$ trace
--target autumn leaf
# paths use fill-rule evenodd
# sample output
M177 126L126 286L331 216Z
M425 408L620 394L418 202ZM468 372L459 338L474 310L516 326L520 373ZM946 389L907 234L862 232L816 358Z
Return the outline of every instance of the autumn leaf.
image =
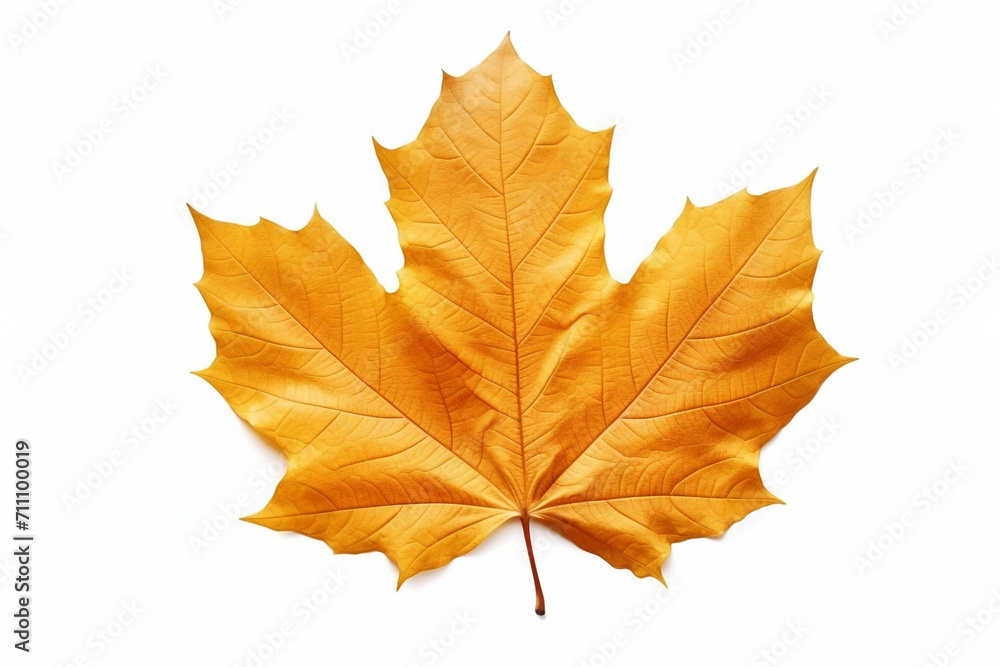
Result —
M405 260L396 292L386 293L355 249L317 214L298 232L264 220L250 227L219 222L192 211L201 239L206 271L197 284L209 307L218 357L200 375L219 391L236 413L287 456L288 469L267 506L247 521L324 540L337 553L383 552L399 566L399 583L469 552L507 520L520 520L535 580L538 614L545 610L530 541L529 522L539 521L616 567L662 581L661 568L674 542L719 534L752 511L780 501L761 484L758 451L812 398L825 378L850 360L834 351L813 326L811 286L819 255L810 235L810 178L795 186L756 196L743 191L706 208L689 204L627 284L612 279L605 263L603 215L611 194L607 176L612 129L590 132L577 125L557 99L551 81L522 62L507 38L485 61L461 77L444 76L439 98L415 141L395 149L374 145L391 190L387 205L396 224Z

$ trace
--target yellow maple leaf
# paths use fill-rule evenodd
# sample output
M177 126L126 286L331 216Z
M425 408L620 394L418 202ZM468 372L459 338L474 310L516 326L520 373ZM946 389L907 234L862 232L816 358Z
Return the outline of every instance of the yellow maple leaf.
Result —
M273 529L295 531L324 541L337 553L383 552L399 566L399 582L468 552L507 520L520 520L528 547L540 615L545 609L531 547L529 521L540 521L614 566L662 580L661 567L674 542L719 534L751 511L779 501L760 482L757 452L810 400L831 372L850 361L828 345L813 325L811 284L820 252L812 244L809 200L812 176L795 186L756 196L741 192L709 207L688 205L627 284L612 280L605 264L603 214L611 194L607 176L612 129L592 133L577 125L558 101L551 82L521 61L507 38L485 61L461 77L444 76L441 93L416 141L397 149L375 148L390 186L389 210L396 222L405 259L396 292L386 293L356 251L317 212L303 229L292 232L264 219L252 227L219 222L192 211L201 239L206 271L197 284L209 307L218 356L200 375L212 384L243 419L284 453L289 467L267 506L247 520Z

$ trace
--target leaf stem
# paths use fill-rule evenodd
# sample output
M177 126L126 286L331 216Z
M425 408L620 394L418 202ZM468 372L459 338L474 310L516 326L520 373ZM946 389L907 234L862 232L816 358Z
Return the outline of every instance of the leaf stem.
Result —
M535 561L531 539L529 525L529 517L525 513L520 518L532 573L536 596L535 613L539 616L545 616L545 605L544 598Z

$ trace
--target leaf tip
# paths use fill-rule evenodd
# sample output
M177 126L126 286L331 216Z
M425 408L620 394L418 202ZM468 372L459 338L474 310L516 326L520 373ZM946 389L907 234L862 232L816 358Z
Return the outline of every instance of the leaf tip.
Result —
M806 189L811 190L814 181L819 168L817 165L810 173L800 184L800 186Z
M495 50L493 54L503 57L511 57L516 60L522 60L513 45L510 30L508 30Z
M203 227L209 220L209 218L194 208L190 203L185 203L186 206L195 224L199 229Z
M263 517L260 516L260 512L239 518L239 520L245 522L256 525L267 527Z

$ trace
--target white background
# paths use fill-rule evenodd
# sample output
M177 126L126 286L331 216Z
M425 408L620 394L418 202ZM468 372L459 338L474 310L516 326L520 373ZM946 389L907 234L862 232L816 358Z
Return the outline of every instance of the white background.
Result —
M3 10L0 283L4 286L0 498L10 503L15 438L29 438L33 445L35 558L33 574L34 652L13 651L10 550L0 547L2 664L195 665L271 665L648 665L885 665L994 664L1000 649L1000 544L997 491L997 283L988 261L1000 247L995 201L1000 109L996 2L909 0L898 29L885 36L878 23L892 19L895 0L654 2L597 0L567 3L519 1L400 0L402 9L349 62L342 49L388 3L250 0L221 15L212 0L67 2L35 34L23 24L41 11L39 0L6 0ZM508 29L522 58L542 73L551 73L565 107L588 129L617 124L610 177L616 191L607 215L609 264L615 277L626 280L690 197L699 205L718 200L734 169L747 171L752 193L797 183L819 165L813 200L816 244L825 251L815 283L817 326L840 352L862 359L833 375L816 397L763 452L762 477L788 504L760 510L720 539L680 543L664 568L671 594L539 530L537 558L550 613L538 620L519 526L509 523L469 556L395 589L396 568L380 554L335 557L323 543L227 519L223 507L241 499L240 517L264 506L275 484L281 458L243 424L209 385L187 372L208 366L214 354L206 307L192 284L202 273L197 235L180 207L190 200L211 217L249 224L261 216L298 229L317 204L391 289L402 260L370 136L394 147L414 138L440 88L440 70L463 73L494 49ZM53 168L106 117L114 129L62 180ZM850 239L846 229L898 179L905 188L861 234ZM240 145L266 128L277 108L294 117L251 161ZM167 74L124 118L116 100L142 83L147 67ZM122 457L96 489L81 488L117 449ZM212 188L212 175L233 160L241 169L225 188ZM80 331L56 352L45 346L71 323ZM330 570L347 579L333 595L319 594ZM275 652L265 643L285 622L294 630ZM142 610L119 635L116 620L131 602ZM902 365L890 361L907 339L920 345ZM313 594L324 602L306 617L295 604ZM159 399L175 406L161 423L150 421ZM122 269L131 278L116 295L104 291ZM683 66L675 58L699 38L704 46ZM940 310L944 320L929 337L920 325ZM134 427L148 431L132 450L123 438ZM935 162L915 172L912 158L925 152ZM9 512L0 527L4 545L14 530ZM744 161L775 145L760 167ZM22 378L44 349L44 368ZM732 20L721 29L713 22L725 9ZM86 299L106 301L92 317ZM781 119L799 114L793 133ZM33 34L15 48L10 35Z

